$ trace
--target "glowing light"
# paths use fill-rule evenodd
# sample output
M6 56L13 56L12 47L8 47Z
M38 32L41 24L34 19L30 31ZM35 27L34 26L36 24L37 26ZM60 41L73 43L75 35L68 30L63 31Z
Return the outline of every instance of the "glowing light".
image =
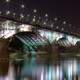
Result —
M72 45L75 45L77 41L78 41L80 40L72 36L67 36L67 38Z
M48 14L45 14L45 17L48 17Z
M57 80L59 80L60 74L59 70L60 70L58 66L57 65L56 72L56 76Z
M51 29L54 25L55 24L51 24Z
M36 18L36 16L33 17Z
M35 13L38 11L35 9L32 11Z
M1 14L2 14L1 10L0 13Z
M34 17L33 20L34 23L36 21Z
M10 62L9 66L8 77L9 78L5 80L16 80L14 79L15 75L15 72L13 66L11 64Z
M22 14L19 15L21 16L19 17L24 18L24 15Z
M51 74L52 70L50 66L49 69L48 76L48 80L51 80L52 74L52 72Z
M72 63L73 69L73 74L76 75L77 73L77 61L74 60L73 65Z
M43 68L41 74L41 79L39 80L44 80L44 73L43 75L44 71Z
M22 24L21 26L20 24L20 29L21 33L23 30L24 32L27 31L32 31L31 28L32 30L32 26L28 25L26 25Z
M63 26L61 30L63 31L64 30Z
M3 32L2 30L1 35L0 37L7 38L14 35L16 33L15 28L15 27L11 22L7 20L8 21L5 21L2 25L3 29L4 29L4 33L2 33Z
M24 8L25 7L23 3L21 6L21 8Z
M59 18L54 18L55 21L59 20L57 19Z
M10 13L10 11L6 11L6 15L9 15Z
M10 2L10 0L6 0L6 2Z
M43 25L46 25L46 22L44 22Z
M63 24L66 24L66 21L63 21Z
M3 36L5 37L3 38L7 38L14 35L16 33L15 30L7 30L5 31Z
M72 61L69 61L68 64L68 74L67 72L68 76L68 79L71 80L72 80L72 68L73 70L72 65Z

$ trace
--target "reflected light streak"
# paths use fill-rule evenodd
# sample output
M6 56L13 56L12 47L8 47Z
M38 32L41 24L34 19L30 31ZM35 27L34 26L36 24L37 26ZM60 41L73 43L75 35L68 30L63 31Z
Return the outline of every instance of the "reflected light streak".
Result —
M41 79L39 80L44 80L44 69L42 69L41 75Z

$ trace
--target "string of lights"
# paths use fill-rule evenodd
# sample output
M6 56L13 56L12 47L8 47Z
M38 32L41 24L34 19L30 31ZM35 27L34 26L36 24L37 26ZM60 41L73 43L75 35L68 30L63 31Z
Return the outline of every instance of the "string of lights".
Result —
M12 19L18 20L22 22L30 22L28 23L33 24L37 25L35 24L46 27L47 26L55 30L62 31L63 32L67 32L73 34L75 33L75 27L73 31L73 26L69 24L70 23L66 21L66 18L64 21L60 19L56 18L58 17L50 18L50 16L44 11L42 11L46 14L41 14L40 11L35 8L35 9L28 10L28 9L23 0L14 0L16 1L8 0L3 0L5 1L1 0L0 0L0 4L3 4L1 6L3 7L0 7L0 16L4 16L10 18L14 18ZM7 7L6 8L6 9L3 8ZM16 2L17 1L19 2Z

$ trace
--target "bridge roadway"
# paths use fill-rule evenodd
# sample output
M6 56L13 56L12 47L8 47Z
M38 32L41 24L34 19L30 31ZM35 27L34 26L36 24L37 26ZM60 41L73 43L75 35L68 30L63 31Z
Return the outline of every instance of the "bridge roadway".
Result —
M21 20L20 20L13 18L2 16L0 14L0 18L3 19L8 20L22 24L28 25L26 24L33 26L35 30L36 29L44 29L52 31L54 31L62 33L69 35L76 36L74 37L80 38L80 34L76 33L72 33L68 30L69 31L65 31L59 30L55 28L56 26L55 27L51 27L46 25L47 26L36 24L35 24Z

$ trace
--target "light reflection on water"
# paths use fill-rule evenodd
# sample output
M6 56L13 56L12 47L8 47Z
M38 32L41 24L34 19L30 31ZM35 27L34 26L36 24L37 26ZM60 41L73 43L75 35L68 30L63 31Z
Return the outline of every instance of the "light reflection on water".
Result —
M79 71L79 65L80 65L76 59L70 59L62 61L56 61L56 63L50 63L50 65L48 61L48 63L45 63L46 59L45 61L43 60L40 62L39 63L36 61L39 61L35 59L37 58L34 58L30 59L29 63L27 59L27 62L25 59L24 64L24 65L22 69L22 74L21 72L22 76L22 77L26 78L27 77L31 77L32 79L30 80L77 80L78 77L80 72L79 73L80 69ZM72 79L75 78L77 79ZM24 80L26 79L21 79Z
M73 59L69 59L57 61L55 62L51 60L52 63L48 63L50 62L46 59L40 58L31 57L33 58L30 58L26 59L22 62L21 63L23 63L22 65L19 63L21 62L19 62L15 63L15 61L13 65L12 61L9 65L10 65L9 68L8 75L4 77L0 76L0 80L80 80L80 64L79 60ZM14 64L18 64L15 66L14 68Z

